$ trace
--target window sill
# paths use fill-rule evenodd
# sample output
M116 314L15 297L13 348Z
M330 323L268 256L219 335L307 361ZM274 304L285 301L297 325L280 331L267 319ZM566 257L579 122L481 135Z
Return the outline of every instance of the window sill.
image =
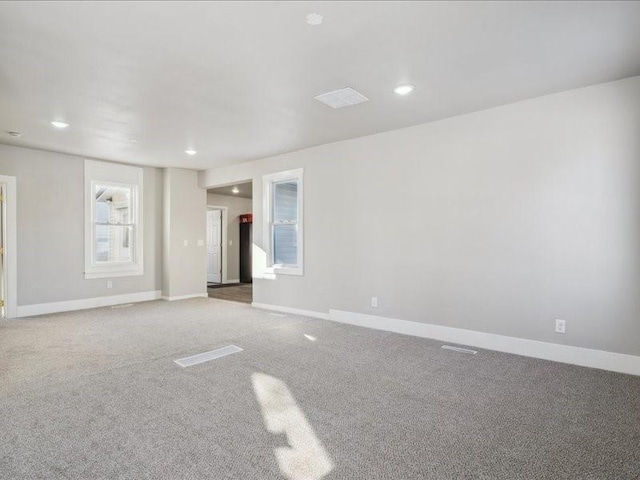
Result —
M304 274L302 267L282 267L272 266L266 268L265 271L266 274L282 275L286 275L303 276Z
M113 271L91 272L85 272L85 279L90 279L111 278L116 277L135 276L144 275L144 270L115 270Z

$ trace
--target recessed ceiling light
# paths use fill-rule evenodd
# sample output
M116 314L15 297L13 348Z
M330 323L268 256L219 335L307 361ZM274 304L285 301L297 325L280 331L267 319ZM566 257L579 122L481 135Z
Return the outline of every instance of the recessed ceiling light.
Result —
M321 14L315 13L311 13L306 16L306 22L310 25L315 26L319 25L323 23L323 17Z
M234 186L232 190L232 193L237 194L240 192L240 191L237 186Z
M15 138L18 138L22 136L22 133L14 131L7 131L8 135Z
M59 129L64 129L68 127L69 125L68 123L61 121L50 121L51 125Z
M185 150L185 153L191 156L195 155L197 152L197 151L192 149L189 149Z
M406 95L410 93L414 90L415 86L408 84L404 85L401 85L395 88L394 92L399 95Z
M129 141L130 143L135 144L139 143L139 140L135 138L130 138Z

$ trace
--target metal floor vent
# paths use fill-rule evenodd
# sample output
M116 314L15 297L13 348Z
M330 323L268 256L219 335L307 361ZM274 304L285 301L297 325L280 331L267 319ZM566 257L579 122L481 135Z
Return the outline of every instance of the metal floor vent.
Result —
M130 307L134 305L133 303L128 303L130 304L125 304L115 305L111 306L112 309L121 308Z
M173 361L181 367L187 367L213 360L235 353L242 351L243 349L235 345L230 345L225 347L184 358Z
M278 313L269 313L269 315L279 317L284 317L288 316L286 314Z
M442 345L441 348L447 350L455 351L461 353L470 354L474 355L478 353L477 351L460 347L457 347L449 345Z

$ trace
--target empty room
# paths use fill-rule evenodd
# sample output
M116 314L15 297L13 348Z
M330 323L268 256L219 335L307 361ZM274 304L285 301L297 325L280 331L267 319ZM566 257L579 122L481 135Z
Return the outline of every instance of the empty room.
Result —
M408 2L392 1L71 2L0 1L0 479L149 479L630 480L640 478L640 1Z

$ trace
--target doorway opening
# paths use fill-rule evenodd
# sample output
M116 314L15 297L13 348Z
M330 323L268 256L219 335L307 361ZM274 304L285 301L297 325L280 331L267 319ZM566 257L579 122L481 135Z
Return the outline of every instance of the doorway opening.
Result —
M207 289L209 297L251 304L253 298L252 277L252 184L250 180L207 189Z

